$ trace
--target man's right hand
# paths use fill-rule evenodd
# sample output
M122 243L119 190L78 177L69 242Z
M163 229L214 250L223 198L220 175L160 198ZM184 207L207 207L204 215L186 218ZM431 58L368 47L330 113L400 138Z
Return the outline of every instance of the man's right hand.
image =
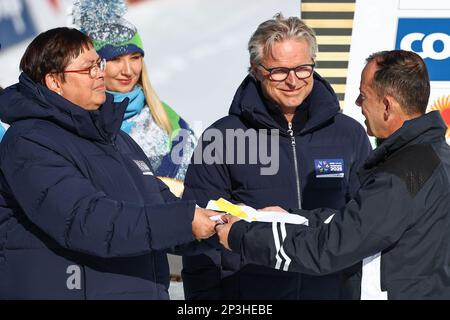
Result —
M192 222L192 232L194 236L197 240L206 239L212 236L215 232L214 228L217 222L210 219L211 216L216 216L218 213L215 211L210 210L201 208L195 208L194 218Z

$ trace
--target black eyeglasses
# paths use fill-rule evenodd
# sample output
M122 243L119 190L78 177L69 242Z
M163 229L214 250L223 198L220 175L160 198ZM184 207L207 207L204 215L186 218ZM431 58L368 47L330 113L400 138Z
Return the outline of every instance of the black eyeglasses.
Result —
M106 59L99 59L98 61L88 68L84 69L76 70L66 70L61 73L73 73L88 74L94 80L97 76L99 71L104 71L106 67Z
M298 79L305 79L311 76L314 70L315 63L311 64L303 64L293 68L282 67L268 68L265 67L261 64L258 65L268 72L269 72L269 76L270 80L279 82L283 81L287 79L291 71L293 71Z

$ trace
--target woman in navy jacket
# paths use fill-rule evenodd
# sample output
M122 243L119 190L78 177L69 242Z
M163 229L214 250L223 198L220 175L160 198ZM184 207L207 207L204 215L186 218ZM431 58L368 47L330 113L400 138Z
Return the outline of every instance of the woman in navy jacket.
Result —
M152 167L143 151L120 127L128 99L114 105L111 96L105 95L104 74L105 61L100 60L88 37L75 29L57 28L41 34L32 41L21 60L22 73L17 84L6 89L0 96L0 119L11 125L0 147L0 299L168 299L169 271L166 255L167 249L214 234L214 223L207 217L211 212L196 207L194 202L177 200L163 183L154 177Z

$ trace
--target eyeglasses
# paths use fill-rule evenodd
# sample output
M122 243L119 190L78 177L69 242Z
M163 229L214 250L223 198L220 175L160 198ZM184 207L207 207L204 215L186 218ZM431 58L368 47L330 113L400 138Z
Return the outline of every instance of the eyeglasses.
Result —
M269 79L273 81L277 81L279 82L283 81L287 79L291 71L293 71L298 79L305 79L311 76L314 70L315 63L311 64L304 64L293 68L281 67L271 68L267 68L260 64L258 65L260 66L269 73Z
M106 65L106 59L99 59L98 61L88 68L84 69L76 70L66 70L61 73L74 73L87 74L91 77L89 78L95 79L100 71L105 71Z

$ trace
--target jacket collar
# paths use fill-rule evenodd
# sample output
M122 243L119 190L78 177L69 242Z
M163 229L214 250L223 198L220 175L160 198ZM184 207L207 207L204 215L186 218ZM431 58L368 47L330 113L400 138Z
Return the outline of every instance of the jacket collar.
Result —
M368 157L364 165L364 169L369 169L375 166L395 152L407 146L417 144L432 143L440 140L444 140L445 134L447 127L438 111L433 111L416 118L406 121L405 121L401 128L396 131L379 145Z

